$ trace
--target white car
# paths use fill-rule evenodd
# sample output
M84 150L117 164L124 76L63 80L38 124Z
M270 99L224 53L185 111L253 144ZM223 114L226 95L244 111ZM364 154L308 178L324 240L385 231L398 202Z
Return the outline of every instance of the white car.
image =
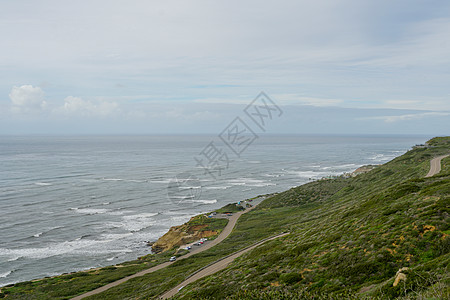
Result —
M176 260L176 256L172 256L169 260L171 262L177 261Z

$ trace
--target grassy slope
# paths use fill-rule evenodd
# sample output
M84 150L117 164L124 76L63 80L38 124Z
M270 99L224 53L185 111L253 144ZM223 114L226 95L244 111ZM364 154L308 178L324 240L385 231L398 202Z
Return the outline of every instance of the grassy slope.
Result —
M75 296L102 286L138 272L168 261L170 257L174 255L179 256L184 254L183 250L175 254L175 249L163 253L145 256L133 261L124 262L115 266L110 266L93 270L82 271L33 281L18 283L9 287L2 288L2 293L0 293L0 298L8 296L8 299L69 299ZM228 220L222 219L206 218L202 214L193 218L187 223L186 227L205 224L209 226L201 229L221 232L228 222Z
M416 149L370 172L351 179L338 179L315 182L286 191L268 199L251 212L242 216L230 237L220 245L185 260L179 261L167 268L132 280L89 299L146 299L155 297L182 281L191 273L203 266L263 238L288 229L292 233L283 239L272 241L239 258L228 268L184 288L178 296L186 299L202 297L244 299L309 297L342 293L353 294L366 287L371 295L394 296L405 291L399 288L392 289L392 279L398 269L405 266L411 267L410 278L421 283L410 288L423 293L431 292L435 282L443 283L442 275L447 273L444 267L448 261L449 239L443 237L449 233L448 219L450 168L450 160L446 158L444 169L439 176L423 179L429 168L429 160L436 155L450 152L450 138L432 140L436 147L425 149ZM95 278L77 274L74 285L71 278L58 277L59 284L51 283L49 279L35 283L23 283L7 289L9 299L32 299L57 298L63 299L90 289L99 283ZM109 283L111 276L120 277L120 270L110 270Z
M297 212L297 217L287 226L291 232L290 236L266 244L237 259L230 267L184 288L178 298L217 298L246 299L279 298L294 299L315 297L322 298L347 298L380 297L384 299L400 296L436 296L442 298L448 297L450 292L447 266L450 265L449 249L450 159L445 159L443 171L437 176L423 179L429 168L429 160L436 155L450 152L450 138L431 140L436 147L425 149L415 149L370 172L348 180L339 179L316 182L289 190L265 201L256 213L280 210L279 217L284 218L281 207L289 207L291 212ZM403 267L410 267L407 281L394 288L392 284L396 271ZM305 219L305 206L317 206Z

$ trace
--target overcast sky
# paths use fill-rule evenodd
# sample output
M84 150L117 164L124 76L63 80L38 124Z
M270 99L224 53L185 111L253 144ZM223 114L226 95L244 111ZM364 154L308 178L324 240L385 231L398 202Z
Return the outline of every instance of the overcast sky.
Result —
M449 134L450 116L450 1L401 0L397 1L320 0L312 1L211 1L92 1L28 1L17 0L0 2L0 134L81 134L218 133L263 90L284 110L283 116L273 124L272 133L417 133L433 135Z

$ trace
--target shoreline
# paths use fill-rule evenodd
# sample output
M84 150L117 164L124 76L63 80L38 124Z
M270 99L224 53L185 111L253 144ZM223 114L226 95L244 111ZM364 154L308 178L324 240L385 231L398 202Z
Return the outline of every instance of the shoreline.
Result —
M97 271L105 268L119 266L119 267L123 265L134 261L139 260L143 257L150 255L155 255L159 253L153 252L151 245L155 243L163 236L169 232L171 227L181 226L185 224L189 221L179 224L172 225L166 232L153 241L142 241L148 243L149 253L145 254L141 256L136 256L135 259L121 261L114 264L109 264L102 266L88 268L84 269L80 269L75 271L69 271L49 276L39 277L32 279L23 281L19 281L12 283L8 283L0 287L0 293L2 288L11 286L19 283L26 282L34 282L42 280L48 278L55 278L61 276L74 274L82 272L88 272ZM281 192L275 192L271 193L265 194L260 194L254 197L238 201L228 203L223 206L218 208L212 211L219 210L230 204L235 204L238 202L244 202L249 200L253 200L258 198L265 197L262 201L270 196L276 195ZM327 180L332 178L330 177L323 177L313 180L309 180L295 187L301 186L309 183L312 181ZM199 216L204 215L204 212L199 214L195 214L189 217L191 218ZM332 177L345 177L347 173L343 172L342 174ZM357 170L365 166L364 164L349 174L354 174ZM182 249L183 246L187 246L189 244L178 246L178 250Z
M155 243L163 236L169 232L171 227L182 226L190 221L187 221L180 224L176 224L171 226L168 231L160 236L153 242L149 241L142 241L147 243L147 248L149 249L149 253L145 254L142 256L137 256L132 260L126 260L119 262L115 264L110 264L103 266L94 267L72 271L65 272L49 276L43 276L28 280L13 282L15 283L8 283L4 285L0 286L0 294L3 288L13 286L20 283L27 282L35 282L40 281L44 279L55 278L61 276L74 274L82 272L86 272L86 273L100 270L104 268L121 266L124 264L130 263L134 261L150 255L155 255L160 254L153 252L151 245ZM259 198L264 198L258 204L264 200L269 196L277 194L279 192L273 192L275 193L263 194L247 199L241 200L239 202L253 201ZM236 204L238 202L230 202L220 207L209 212L210 213L222 209L228 205L232 204ZM191 215L189 219L199 216L205 215L205 213ZM174 248L180 250L186 245L182 245Z
M366 168L362 168L353 176L339 176L340 178L327 178L317 179L321 182L299 184L296 188L288 189L272 197L268 194L261 198L261 202L266 200L256 212L242 220L242 226L237 226L235 234L228 240L212 250L212 254L198 259L189 260L192 264L189 269L190 274L196 274L203 269L208 271L205 276L223 267L218 262L230 263L223 259L234 253L245 253L231 251L247 245L252 245L251 242L258 243L269 231L273 234L286 233L286 226L292 226L291 216L298 222L294 224L300 224L311 221L311 225L317 225L309 229L300 227L296 228L290 227L288 232L300 238L291 241L311 241L304 235L311 230L316 230L314 237L319 243L314 251L304 252L311 259L300 263L296 270L310 269L315 263L318 251L322 251L325 246L332 250L343 249L342 253L350 257L355 256L354 252L348 252L346 248L347 244L354 245L355 241L362 245L359 250L365 249L371 246L372 239L359 239L359 233L351 228L347 228L345 239L333 244L322 239L323 232L330 233L332 237L337 236L345 236L339 231L343 229L332 222L321 222L319 217L323 217L322 207L329 207L329 203L338 205L330 207L330 212L338 211L344 217L351 221L356 217L370 215L367 209L354 209L354 214L348 215L348 204L360 205L355 208L366 207L367 203L373 204L365 194L360 194L359 190L353 191L346 188L356 182L368 182L368 186L359 186L358 189L386 197L384 190L389 191L393 195L397 195L399 186L402 187L404 182L409 183L413 179L419 189L425 193L429 192L428 186L436 186L436 181L440 181L440 186L445 187L445 178L437 176L430 179L426 175L426 170L433 167L434 163L444 157L442 147L437 147L432 153L416 149L406 154L404 159L395 159L388 164L381 166L382 169L365 175L360 179L352 180L361 173L366 173ZM130 261L131 264L124 264L119 266L104 268L96 272L87 273L79 272L75 275L65 276L48 280L44 279L37 283L26 282L11 288L1 288L0 290L6 292L1 296L30 294L35 292L40 295L45 295L50 287L53 296L65 294L73 299L88 294L81 292L98 290L99 283L106 284L102 287L115 287L133 278L147 274L166 267L174 262L171 258L176 247L164 255L148 255L140 261ZM427 202L416 201L417 190L408 190L406 195L397 196L394 200L401 199L392 205L390 200L385 207L374 205L381 220L376 219L371 223L365 224L366 228L376 228L373 234L378 234L381 240L391 241L384 235L379 234L379 221L383 230L390 233L391 227L386 221L386 209L398 208L399 203L403 205L412 201L417 209L424 207L430 210L428 202L435 201L429 197L422 199ZM124 287L136 286L141 283L150 288L145 293L153 296L160 295L160 291L166 292L174 287L158 274L148 282L149 278L145 277L126 283ZM162 272L169 278L173 278L174 274L185 274L186 263L176 264ZM382 245L361 256L363 260L366 254L374 257L378 257L386 252ZM264 257L266 252L274 251L278 254L277 250L264 249L255 257L246 257L251 261L259 261L258 256ZM447 236L441 227L427 225L423 228L433 228L427 231L438 230L442 237ZM417 236L413 231L406 240L420 242L421 233ZM350 268L354 265L352 260L343 260L344 268ZM338 197L332 198L336 192L342 190L346 198L343 200ZM392 262L397 264L400 271L404 265L393 256ZM292 248L284 249L282 245L280 249L288 257L291 253ZM127 291L122 291L118 290L108 291L106 295L120 294ZM185 256L185 258L193 254L183 250L177 257ZM330 279L334 278L336 270L332 272L324 273ZM396 181L384 175L388 171L388 175L397 174ZM447 171L444 175L448 176L448 159L444 165ZM202 212L200 220L204 221L208 217ZM340 215L336 215L335 222L342 222ZM283 262L281 266L290 267L290 262ZM318 207L307 205L314 200ZM178 284L185 285L187 280L179 280ZM223 227L223 223L216 223L215 228ZM402 216L397 214L395 220L403 220ZM347 283L352 284L352 278L356 276L351 275ZM202 224L197 220L189 225ZM428 156L431 156L430 165L427 166ZM440 171L436 168L432 175L436 175ZM277 209L289 207L296 207L296 209ZM409 262L411 256L407 256L404 261ZM153 286L158 286L162 290L154 290ZM364 286L365 280L355 291ZM268 222L272 217L278 221ZM437 266L441 267L440 261L436 261ZM404 233L399 226L398 233ZM442 238L439 236L433 236L436 240ZM367 277L367 283L374 280ZM266 284L274 280L264 280ZM282 280L284 272L278 277ZM215 285L220 288L219 280ZM380 181L383 188L380 193ZM404 221L406 225L410 225L409 221ZM210 266L214 267L210 270L205 269ZM324 272L318 268L315 272ZM390 278L388 274L383 274L386 278ZM382 285L388 288L392 284ZM357 229L360 224L353 224ZM426 224L428 219L423 219ZM320 226L325 226L323 231ZM429 214L423 214L424 218ZM64 286L65 290L59 290ZM212 242L208 241L205 246ZM402 176L398 176L397 171ZM316 196L320 197L318 201ZM308 281L303 283L307 285ZM254 281L258 282L259 278ZM344 201L352 201L348 203Z

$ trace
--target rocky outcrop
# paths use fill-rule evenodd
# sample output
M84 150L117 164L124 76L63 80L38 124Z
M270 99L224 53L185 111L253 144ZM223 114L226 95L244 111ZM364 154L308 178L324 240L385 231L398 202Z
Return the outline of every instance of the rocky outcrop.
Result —
M213 236L218 234L219 232L211 230L207 230L208 224L190 225L190 222L196 217L192 217L190 221L184 224L179 226L175 226L171 227L169 231L152 244L152 251L155 253L163 252L179 246L187 244L195 241L201 238L205 238Z
M407 277L407 275L405 273L410 269L407 267L403 267L397 271L395 279L393 285L395 288L399 283L401 281L406 281Z

